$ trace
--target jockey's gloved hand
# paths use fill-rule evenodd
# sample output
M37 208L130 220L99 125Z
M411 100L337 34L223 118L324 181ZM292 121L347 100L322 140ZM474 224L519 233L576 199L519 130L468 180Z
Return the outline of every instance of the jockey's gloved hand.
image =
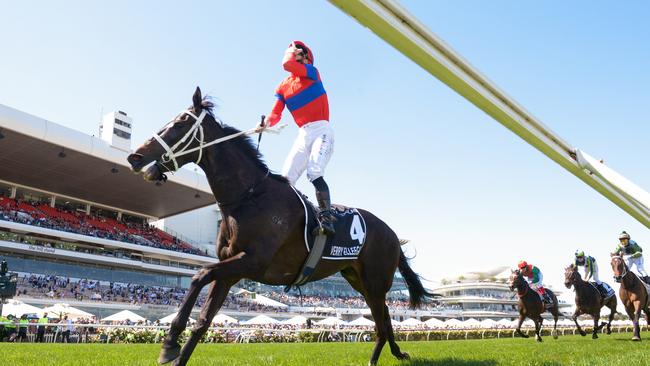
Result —
M641 252L636 252L638 253L635 253L630 257L635 258L639 258L643 255L642 254Z

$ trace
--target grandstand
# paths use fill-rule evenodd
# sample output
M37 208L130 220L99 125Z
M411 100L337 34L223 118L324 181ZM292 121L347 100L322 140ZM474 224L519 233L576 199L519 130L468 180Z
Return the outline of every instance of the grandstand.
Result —
M183 169L170 177L166 184L154 185L131 173L126 160L125 140L130 140L130 134L120 130L125 125L132 127L131 122L125 123L125 112L113 113L115 120L111 129L119 139L104 131L105 139L90 136L0 104L0 257L6 258L12 271L19 272L22 278L57 276L73 282L86 281L99 282L100 287L121 286L162 286L167 292L178 293L188 286L191 277L197 268L216 261L206 245L199 246L191 240L161 229L158 220L193 211L199 208L214 205L215 201L204 177L198 173ZM81 296L82 305L101 315L107 304L85 303L86 298ZM39 305L50 300L34 296L33 300L23 292L23 301ZM215 213L206 224L217 228L219 216ZM105 124L112 121L104 117Z
M502 266L490 270L469 272L453 278L441 280L441 287L434 288L434 292L442 295L441 301L445 309L441 316L465 319L470 318L487 318L491 319L512 318L518 317L517 304L518 300L515 293L510 290L508 282L511 273L509 267ZM560 311L569 305L560 301ZM561 295L560 291L553 289L557 296Z

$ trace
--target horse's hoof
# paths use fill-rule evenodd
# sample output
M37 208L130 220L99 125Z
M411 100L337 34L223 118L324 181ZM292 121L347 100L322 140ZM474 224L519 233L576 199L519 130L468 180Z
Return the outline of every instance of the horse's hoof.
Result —
M610 335L612 333L611 329L607 329L606 332L607 335Z
M598 338L597 334L593 334L592 337L592 339L598 339Z
M559 338L557 334L558 333L554 334L553 333L553 338L556 339L558 339Z
M162 365L168 363L177 359L180 355L181 348L180 345L176 344L175 345L168 347L163 346L163 348L162 348L158 359L158 363Z
M641 341L641 338L638 336L634 336L632 339L632 341Z
M377 362L376 361L372 362L374 361L369 361L368 366L376 366L377 364Z
M581 330L580 335L584 337L585 335L586 337L586 332L582 331Z
M524 338L528 338L530 337L526 334L523 334L522 332L521 337Z
M396 356L397 359L400 360L408 360L410 359L410 355L408 353L404 352Z
M542 342L542 338L538 336L536 338L537 343L538 342Z

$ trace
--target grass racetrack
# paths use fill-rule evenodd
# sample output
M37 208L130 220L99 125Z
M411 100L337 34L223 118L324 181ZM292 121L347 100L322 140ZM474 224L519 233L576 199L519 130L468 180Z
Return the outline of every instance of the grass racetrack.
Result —
M379 361L380 365L420 366L429 365L474 366L517 365L650 365L650 332L643 332L641 342L632 342L630 333L602 335L596 340L592 340L590 334L586 337L574 336L562 336L556 340L551 337L544 337L544 343L536 343L533 338L416 342L399 342L402 349L411 355L412 360L400 362L393 358L387 345ZM365 343L276 343L272 344L199 344L188 365L215 365L238 366L275 365L296 366L325 365L367 365L374 344ZM0 351L4 365L50 365L54 366L73 365L156 365L160 344L22 344L0 343Z

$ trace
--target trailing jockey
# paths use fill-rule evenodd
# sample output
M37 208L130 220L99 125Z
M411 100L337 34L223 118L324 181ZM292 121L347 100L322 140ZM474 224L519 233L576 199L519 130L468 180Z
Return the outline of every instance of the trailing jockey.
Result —
M539 268L522 260L519 262L518 267L522 274L527 280L530 284L531 288L538 292L542 299L545 305L551 305L553 301L546 291L542 282L543 280L543 276Z
M584 251L578 249L575 253L575 258L574 265L577 267L584 266L584 280L589 282L592 278L594 283L604 299L607 298L610 291L607 284L605 284L599 280L598 267L595 257L585 255Z
M624 230L619 236L619 244L612 255L619 255L623 257L629 270L631 271L633 265L636 265L637 270L640 275L642 280L648 284L650 284L650 278L644 268L644 263L642 249L635 241L631 240L630 235Z
M323 177L325 169L333 152L334 144L334 133L329 122L329 107L327 95L324 89L319 72L314 66L314 57L312 52L302 41L293 41L285 52L283 60L283 68L291 74L285 78L275 90L276 100L269 115L265 119L263 126L258 127L257 133L273 126L279 122L285 105L287 106L299 128L299 133L283 166L282 174L294 185L303 172L307 171L307 177L314 186L316 191L316 196L320 210L319 219L323 233L330 235L334 233L334 218L331 208L331 202L329 188Z

